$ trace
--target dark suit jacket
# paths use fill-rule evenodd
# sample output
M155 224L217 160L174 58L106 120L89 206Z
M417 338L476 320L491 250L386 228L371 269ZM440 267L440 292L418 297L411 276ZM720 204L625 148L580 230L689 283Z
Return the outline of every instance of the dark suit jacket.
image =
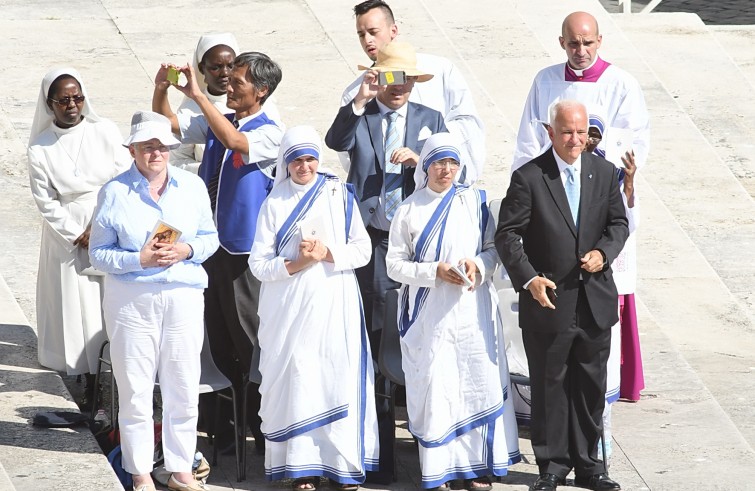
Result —
M348 175L347 181L355 186L359 209L365 225L369 224L373 213L377 207L383 186L384 164L384 139L382 131L382 119L377 102L373 99L365 107L364 115L356 116L350 103L341 107L325 137L325 142L328 147L336 151L345 151L349 153L351 164ZM419 154L426 140L418 140L421 129L427 127L432 134L447 131L442 116L439 112L419 104L408 102L404 145ZM403 190L403 199L414 191L414 168L408 167L404 168Z
M628 234L628 225L614 164L592 154L582 153L579 231L575 226L554 156L550 147L546 152L523 166L513 173L510 186L501 206L495 241L498 252L516 290L520 291L519 322L522 328L551 332L566 329L573 320L576 307L580 273L593 316L599 328L607 329L618 321L617 306L617 292L613 279L610 265L622 249ZM540 272L556 283L558 297L554 303L556 310L541 307L523 287L525 283ZM593 249L598 249L605 254L607 264L603 271L591 274L581 269L580 258Z

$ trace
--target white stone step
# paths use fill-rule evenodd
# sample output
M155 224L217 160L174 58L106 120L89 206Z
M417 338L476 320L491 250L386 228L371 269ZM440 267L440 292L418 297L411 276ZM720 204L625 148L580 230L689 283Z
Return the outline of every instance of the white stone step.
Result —
M697 15L685 13L657 13L650 15L616 16L615 21L620 26L662 84L688 114L722 160L750 194L755 197L755 96L753 86L717 39ZM751 51L753 43L748 43Z
M14 487L1 462L0 463L0 490L5 491L15 491L16 488Z
M739 69L749 82L751 86L755 87L755 51L752 46L755 46L755 26L750 25L728 26L721 25L717 26L709 25L708 28L718 42L729 56L737 65Z

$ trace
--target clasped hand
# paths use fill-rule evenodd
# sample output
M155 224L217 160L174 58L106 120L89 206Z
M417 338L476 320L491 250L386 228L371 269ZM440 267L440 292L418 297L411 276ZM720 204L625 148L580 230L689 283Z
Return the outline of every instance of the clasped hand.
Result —
M466 284L461 277L453 270L451 264L444 262L438 262L436 277L444 281L456 285L462 286ZM472 259L466 258L459 261L459 265L464 264L466 268L466 277L475 285L475 276L478 271L476 263ZM471 291L474 289L474 285L467 290Z
M590 273L595 273L599 272L603 270L605 260L602 253L598 250L591 250L584 255L581 259L582 264L581 267L584 270Z
M311 264L322 261L325 259L328 253L328 249L320 240L314 239L304 239L299 245L299 256L304 259L307 264Z
M191 250L187 243L179 242L174 244L157 242L155 237L144 246L140 252L140 263L142 268L157 267L168 267L186 259L190 253Z

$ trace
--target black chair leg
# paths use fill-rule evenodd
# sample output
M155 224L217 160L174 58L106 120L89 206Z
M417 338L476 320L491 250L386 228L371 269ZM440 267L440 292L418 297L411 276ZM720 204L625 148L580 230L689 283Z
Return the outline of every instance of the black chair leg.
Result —
M237 482L240 482L245 479L245 469L242 469L241 464L241 458L243 446L245 446L246 436L245 430L241 425L238 412L238 396L235 387L231 386L234 424L235 444L235 452L237 476Z
M221 416L220 409L220 402L222 397L220 393L216 393L215 407L214 428L214 432L212 442L213 446L212 465L217 466L218 447L217 432L221 427L220 420Z
M397 453L396 424L396 414L395 410L396 392L399 386L391 382L390 383L390 390L391 394L389 403L390 407L390 416L393 426L393 430L391 439L393 451L393 481L397 482L398 478L397 473L398 462Z

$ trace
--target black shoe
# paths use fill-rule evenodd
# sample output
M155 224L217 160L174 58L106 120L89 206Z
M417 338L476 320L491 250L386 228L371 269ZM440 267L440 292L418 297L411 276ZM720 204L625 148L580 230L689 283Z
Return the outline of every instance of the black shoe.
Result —
M366 477L365 481L366 483L382 485L390 485L393 481L393 477L391 473L386 471L369 471L366 473Z
M611 479L609 477L606 473L600 473L590 476L584 477L576 476L574 482L575 486L586 488L596 491L620 491L621 489L619 484Z
M546 473L541 475L540 475L531 488L532 491L555 491L558 485L566 485L566 480L554 474Z

